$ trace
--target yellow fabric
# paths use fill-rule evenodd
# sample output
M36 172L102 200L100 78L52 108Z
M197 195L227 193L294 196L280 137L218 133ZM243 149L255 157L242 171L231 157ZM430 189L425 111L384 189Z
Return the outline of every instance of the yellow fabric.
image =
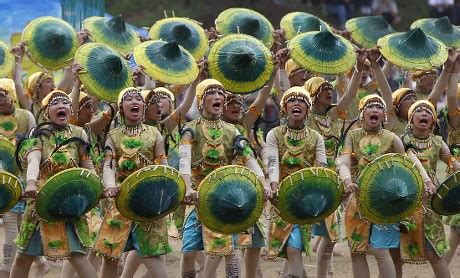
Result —
M214 79L205 79L198 84L196 88L196 94L198 105L199 106L201 106L204 95L206 91L209 87L221 87L225 92L224 87L219 81L218 81Z
M289 59L285 64L285 70L287 74L288 77L291 77L291 73L292 74L297 70L301 68L301 67L296 64L293 59Z
M69 98L67 94L63 91L59 90L53 90L43 99L41 104L43 108L44 107L48 106L49 102L56 96L59 95L63 95L68 98Z
M307 102L307 106L311 108L311 99L308 92L306 91L304 87L296 86L294 86L287 90L283 95L280 104L281 107L283 112L286 112L286 108L285 106L290 97L295 97L303 99Z
M305 90L309 92L311 98L315 98L320 90L321 86L324 84L330 84L329 82L322 77L312 77L305 82L304 86Z
M164 87L159 87L152 90L142 90L141 93L142 97L143 97L145 102L147 102L154 94L158 94L163 96L167 96L173 103L175 100L174 94L171 91Z
M422 107L422 106L429 109L431 112L433 116L433 122L436 122L437 119L436 110L434 106L430 101L426 100L420 100L416 102L408 109L409 123L413 122L412 121L412 118L415 113L415 112L418 107Z
M33 97L35 93L35 92L38 88L39 85L45 80L49 78L53 78L52 76L44 72L36 72L29 76L27 80L26 81L25 87L28 95L30 96L28 97Z
M127 87L120 92L118 96L118 105L120 108L120 110L122 106L122 102L124 95L130 92L136 92L140 93L142 92L138 89L134 87Z
M8 78L0 78L0 90L4 90L6 92L13 102L16 102L17 100L15 85L13 80Z
M418 70L413 73L413 78L417 78L418 79L422 77L427 74L436 73L436 70L426 71Z
M386 110L386 105L383 99L379 96L375 94L371 94L362 98L359 103L359 107L358 105L360 111L364 109L367 104L371 102L380 102L385 108Z
M409 88L400 88L398 89L392 93L392 98L393 106L396 107L400 104L400 103L408 94L412 94L416 95L414 90L413 90Z

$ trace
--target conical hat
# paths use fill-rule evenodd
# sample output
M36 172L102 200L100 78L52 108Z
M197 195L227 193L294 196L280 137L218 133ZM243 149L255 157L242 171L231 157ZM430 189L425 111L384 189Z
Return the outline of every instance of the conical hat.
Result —
M358 179L359 190L358 199L362 216L373 223L380 224L389 224L398 222L409 216L420 206L422 196L424 189L424 184L420 173L411 160L407 156L399 154L387 154L377 158L365 167Z
M55 70L62 68L71 64L76 51L78 47L77 34L73 27L66 22L60 19L53 17L47 16L37 18L28 23L24 29L22 34L22 38L33 61L48 69Z
M36 202L36 210L39 216L43 219L51 222L75 219L85 214L97 205L103 190L103 186L102 182L98 176L89 170L81 168L71 168L58 173L48 179L45 183L39 190Z
M376 46L378 39L384 36L395 32L394 28L386 21L384 17L380 15L374 16L368 16L353 18L348 20L345 25L346 30L350 32L353 40L360 45L365 48L371 48Z
M411 29L420 28L425 34L433 37L444 43L446 46L451 47L460 48L460 30L450 22L449 18L446 16L441 18L426 18L417 20L411 24Z
M4 213L10 210L20 200L22 193L22 188L20 182L18 178L10 173L0 170L0 213Z
M420 28L416 28L407 32L389 34L379 39L377 43L381 53L388 61L402 68L409 70L430 70L440 66L447 60L448 56L446 46L441 42L429 36L426 36Z
M344 38L325 30L323 31L313 31L297 35L287 44L291 51L290 55L296 64L308 71L323 74L339 74L349 71L355 63L357 57L352 44Z
M246 34L255 37L264 43L267 47L271 47L274 41L272 34L274 30L272 25L266 17L259 13L253 10L244 8L230 8L225 10L219 14L215 21L216 31L223 35L236 34Z
M334 212L340 204L342 195L344 190L342 182L339 176L333 171L329 169L320 167L313 167L297 171L283 179L279 186L277 207L281 218L290 223L299 224L312 224L322 220Z
M8 172L14 175L18 174L18 169L15 158L15 152L16 148L15 146L11 141L4 137L0 136L0 161L1 165L0 169L4 171ZM13 123L13 130L17 129L17 125L16 127ZM0 128L5 128L3 127L2 127L0 122ZM7 125L8 124L6 122L5 125ZM11 123L9 124L8 125L11 125Z
M126 61L118 52L103 44L99 43L86 43L79 48L75 56L75 61L83 67L83 70L79 72L79 77L86 90L91 94L103 100L111 102L116 102L120 91L127 87L131 87L133 83L130 70Z
M14 67L15 59L13 55L10 51L9 48L4 42L0 41L0 78L7 77L11 74Z
M150 221L164 217L175 210L180 204L185 196L186 187L185 182L178 171L171 167L160 165L153 165L138 170L128 176L120 185L121 190L116 199L116 204L117 208L122 215L134 221Z
M220 167L209 174L203 179L198 188L198 201L197 210L198 216L204 226L216 232L227 234L242 232L255 225L263 210L264 191L262 183L256 175L250 170L242 166L230 165L228 166Z
M451 215L460 213L460 171L457 172L448 177L445 181L438 186L436 193L432 198L431 202L431 206L434 211L438 214L443 215Z
M85 19L82 27L90 32L90 37L93 42L102 43L107 45L120 53L128 54L141 42L138 34L133 30L127 26L121 15L109 19L102 17L98 17L96 16Z
M174 17L172 18L165 18L155 22L155 24L150 28L149 37L153 40L162 40L168 42L174 41L189 51L192 56L197 60L203 57L209 49L207 36L203 28L199 24L192 20L185 18L178 18Z
M268 48L263 45L260 41L250 36L242 34L231 34L218 40L211 46L208 56L208 71L211 77L221 82L227 91L235 93L245 94L253 92L261 88L270 80L274 67L271 54Z
M285 32L285 39L289 40L293 38L298 34L312 31L331 30L329 25L325 22L319 18L311 14L303 12L292 12L287 14L281 19L280 24L281 29Z
M197 78L199 70L194 58L188 51L174 41L171 42L157 41L144 42L137 46L134 51L134 56L136 63L144 68L146 73L155 79L168 84L175 84L182 85L189 84Z

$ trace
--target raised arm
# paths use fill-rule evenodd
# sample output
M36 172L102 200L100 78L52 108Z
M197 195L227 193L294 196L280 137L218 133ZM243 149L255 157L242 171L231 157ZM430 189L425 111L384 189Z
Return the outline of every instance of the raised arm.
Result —
M449 124L452 128L456 129L460 128L460 111L458 105L459 93L458 95L459 86L458 81L459 83L459 75L460 63L457 58L455 69L453 75L452 73L450 77L448 83L447 99L448 119Z
M16 46L12 48L12 51L15 56L15 65L13 71L13 80L15 84L16 94L21 107L29 111L32 105L32 100L26 96L22 80L23 71L22 67L22 63L25 47L23 43L21 43Z
M363 50L358 50L357 66L353 73L352 77L348 85L345 93L342 97L338 102L336 107L338 111L346 111L353 99L356 95L361 81L363 69L364 67L364 63L367 57L367 53Z
M454 69L456 62L457 56L458 56L456 52L451 50L450 52L449 50L449 56L447 61L445 62L444 67L433 88L427 99L428 100L436 107L439 99L444 91L446 89L449 78Z

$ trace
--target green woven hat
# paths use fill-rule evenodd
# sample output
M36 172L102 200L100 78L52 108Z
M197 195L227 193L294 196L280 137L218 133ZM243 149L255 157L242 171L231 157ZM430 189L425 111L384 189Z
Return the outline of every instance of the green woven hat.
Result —
M248 35L240 34L231 34L216 41L210 48L208 56L208 71L211 77L221 82L227 91L234 93L245 94L253 92L261 88L270 80L274 67L272 60L272 56L268 48L258 40Z
M285 32L285 36L287 40L294 38L298 34L312 31L331 30L329 25L325 22L319 18L311 14L303 12L292 12L287 14L281 19L280 24L281 29Z
M199 24L192 20L185 18L178 18L174 17L172 18L165 18L158 21L152 26L149 33L149 37L153 40L162 40L168 42L174 41L189 51L196 60L204 57L209 48L208 45L208 39L204 29Z
M460 213L460 171L458 171L448 177L445 181L438 186L436 193L431 200L431 206L433 210L438 214L443 215L451 215Z
M346 30L350 32L353 40L361 46L365 48L371 48L376 46L378 39L384 36L395 32L394 28L386 21L384 17L380 15L374 16L368 16L353 18L348 20L345 25Z
M103 190L103 186L102 182L98 176L87 169L81 168L71 168L58 173L47 180L43 186L39 190L36 202L36 210L40 218L51 222L75 219L85 214L97 205Z
M134 51L134 58L137 64L144 67L146 73L155 79L167 84L182 85L189 84L197 78L199 71L197 64L193 56L175 41L169 42L161 41L157 40L144 42L137 46Z
M16 148L15 146L11 141L4 137L0 136L0 161L1 165L0 169L1 169L14 175L18 175L18 169L15 158L15 152ZM3 123L3 124L8 125L8 123L4 122ZM5 127L0 125L0 128L4 128Z
M446 46L438 40L426 35L419 27L406 32L389 34L379 39L377 43L381 53L388 61L402 68L409 70L425 70L427 71L440 66L447 60L448 56Z
M103 100L110 102L116 102L120 91L128 87L132 87L133 83L130 70L126 60L116 51L111 48L110 47L100 43L86 43L79 48L75 56L75 61L80 64L84 69L79 72L79 77L86 90L91 94Z
M358 201L362 216L373 223L380 224L389 224L398 222L409 216L420 206L424 189L424 184L420 173L414 165L413 161L406 156L399 154L387 154L377 158L365 167L358 179L359 190Z
M15 60L14 55L10 52L9 48L4 42L0 41L0 78L8 77L11 74L14 67Z
M185 196L186 187L185 183L178 171L172 167L160 165L153 165L141 169L129 175L122 183L120 192L116 198L116 207L122 215L134 221L150 221L162 218L175 210L180 204Z
M102 17L91 17L84 20L83 24L83 28L90 32L90 37L93 42L102 43L107 45L112 48L121 53L127 54L131 52L140 42L140 38L138 34L133 30L127 26L121 15L109 19Z
M8 211L15 206L20 199L22 195L22 188L20 182L17 177L8 172L0 170L0 213L4 213Z
M451 47L460 48L460 30L450 22L449 18L446 16L441 18L431 18L419 19L412 23L411 28L418 28L422 29L424 33L437 39L445 44L446 46Z
M277 207L281 218L290 223L299 224L311 224L316 223L324 219L335 211L340 204L342 195L344 190L342 182L339 176L333 171L329 169L320 167L313 167L297 171L283 179L279 186Z
M230 8L225 10L219 14L215 21L216 31L225 36L231 34L246 34L255 37L264 43L267 47L271 47L274 41L272 34L274 30L273 26L267 18L261 14L253 10L244 8Z
M308 71L323 74L339 74L349 71L354 65L357 57L352 44L344 38L324 29L323 31L315 31L299 34L289 41L288 46L291 50L290 56L296 64Z
M22 40L25 44L32 60L38 64L48 69L55 70L62 68L71 64L78 46L77 35L73 27L66 22L60 19L53 17L48 16L37 18L28 23L24 29L22 35Z
M200 220L204 226L216 232L226 234L230 234L242 232L255 225L263 210L264 196L264 189L262 183L252 171L242 166L230 165L216 169L205 177L200 184L198 188L198 199L197 212Z

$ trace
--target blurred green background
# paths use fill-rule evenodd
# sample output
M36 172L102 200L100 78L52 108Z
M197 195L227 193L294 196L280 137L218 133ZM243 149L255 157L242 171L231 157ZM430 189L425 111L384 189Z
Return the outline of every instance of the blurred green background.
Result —
M253 9L258 11L265 15L271 21L275 28L279 28L279 22L283 15L292 11L302 11L314 14L328 21L328 19L322 8L319 0L159 0L106 0L106 12L113 15L122 14L129 23L142 27L150 27L155 21L164 17L164 11L167 11L170 17L173 10L176 16L192 18L203 23L204 27L209 27L213 25L214 20L220 12L229 7L244 7ZM426 0L396 0L401 18L401 23L394 27L399 30L406 30L414 20L420 18L428 17L428 9ZM348 0L353 3L358 1ZM355 15L358 16L358 10Z

